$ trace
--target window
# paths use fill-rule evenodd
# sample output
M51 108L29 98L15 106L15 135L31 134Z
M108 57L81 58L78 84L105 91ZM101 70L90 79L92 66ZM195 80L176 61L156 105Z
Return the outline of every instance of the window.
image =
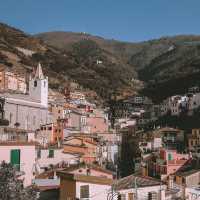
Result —
M51 158L54 158L54 150L53 149L49 149L49 156L47 157Z
M34 87L37 87L37 81L35 79L34 83Z
M118 196L118 200L126 200L126 194L121 194Z
M18 149L13 149L12 151L11 149L10 156L10 162L14 167L15 169L20 170L20 150Z
M41 158L41 149L38 149L37 152L37 158Z
M52 130L52 127L48 127L48 130Z
M133 194L134 195L133 193L128 193L128 200L133 200L134 198Z
M10 123L12 123L13 115L11 112L9 117L10 119L9 118Z
M185 179L186 178L182 177L182 184L185 184Z
M155 192L148 192L148 199L158 199L158 194Z
M46 81L44 81L44 87L46 87Z
M89 198L89 185L83 185L81 186L80 187L80 196L81 200L83 198Z

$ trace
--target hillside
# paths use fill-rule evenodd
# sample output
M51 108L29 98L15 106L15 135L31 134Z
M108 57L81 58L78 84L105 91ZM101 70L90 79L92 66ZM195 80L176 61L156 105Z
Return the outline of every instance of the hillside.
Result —
M113 40L106 40L102 38L85 34L66 32L51 32L37 35L40 38L45 42L57 48L66 50L71 48L72 44L80 41L84 38L94 41L103 49L118 58L122 62L127 64L133 68L140 80L144 81L146 87L141 92L141 93L150 97L156 102L159 102L170 95L178 93L183 93L187 91L187 88L196 85L200 85L200 74L199 70L200 64L199 56L200 42L200 36L188 35L182 35L171 37L165 37L158 39L137 43L133 43L121 42Z
M50 87L55 88L63 87L70 81L76 82L83 88L95 91L98 95L104 99L106 99L113 93L117 93L121 96L133 94L136 90L131 81L136 75L134 68L120 60L119 58L110 52L103 49L94 41L87 38L81 40L73 43L67 51L63 49L53 47L50 45L35 37L28 35L21 31L1 23L0 26L0 67L6 67L18 72L23 73L30 72L33 66L36 66L37 62L41 62L45 68L44 70L50 78Z
M28 35L21 31L0 23L0 67L7 67L22 73L30 72L37 62L41 62L45 68L45 71L50 78L50 86L53 88L63 87L72 81L77 83L84 88L94 91L103 99L106 100L114 93L123 98L139 92L152 98L155 102L159 102L163 99L170 95L186 92L187 88L196 85L200 85L200 36L192 36L194 35L168 37L137 43L122 42L114 40L109 40L96 36L83 33L63 32L58 32L42 33L35 36Z

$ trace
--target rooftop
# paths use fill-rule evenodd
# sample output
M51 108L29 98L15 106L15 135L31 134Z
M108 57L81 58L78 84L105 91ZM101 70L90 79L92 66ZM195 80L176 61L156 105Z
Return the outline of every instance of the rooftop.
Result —
M73 171L78 169L83 168L93 169L93 170L109 174L113 175L113 172L109 170L103 168L97 165L92 164L88 164L80 163L82 164L74 165L73 165L69 167L64 169L63 172L65 172L69 173Z
M200 168L199 170L195 169L191 169L193 170L183 171L179 171L174 174L178 176L186 177L199 172L200 174Z
M5 99L7 102L12 103L17 103L21 105L25 105L35 107L41 107L39 108L44 107L44 108L46 107L42 106L40 101L33 100L29 95L25 94L5 93L0 93L0 97Z
M135 182L136 180L137 187L144 187L160 185L163 183L160 180L146 176L141 176L131 175L126 177L125 177L117 181L114 185L115 189L117 190L130 189L135 187Z
M91 183L103 185L112 185L113 181L114 180L103 177L91 176L87 175L73 174L68 173L64 171L61 171L57 172L57 175L61 177L62 178L70 180L74 180L80 182Z

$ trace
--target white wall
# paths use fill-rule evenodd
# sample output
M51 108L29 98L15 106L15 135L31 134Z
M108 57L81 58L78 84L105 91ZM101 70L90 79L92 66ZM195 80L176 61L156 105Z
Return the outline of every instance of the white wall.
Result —
M154 186L148 187L138 188L137 190L137 194L138 200L148 200L148 193L150 192L154 192L158 193L158 198L160 194L160 189L161 189L159 185L158 186ZM132 189L120 190L119 192L120 194L124 194L126 195L126 199L128 199L128 195L129 193L133 193L136 194L136 190L134 188ZM164 189L167 187L163 185L162 188L163 189ZM164 196L163 198L160 200L164 200Z
M200 200L200 190L195 188L186 188L185 191L185 197L189 200Z
M36 162L37 162L37 165L39 168L44 167L49 167L49 165L55 165L60 163L64 161L65 163L74 164L74 162L78 162L79 159L78 156L73 155L71 154L63 153L63 149L54 149L54 157L52 158L47 157L49 156L49 149L41 149L41 158L38 158Z
M80 198L80 186L87 185L89 185L89 194L90 198L88 199L93 200L107 200L107 196L109 191L111 190L111 186L109 185L94 184L90 183L80 182L76 182L76 198Z
M14 126L16 122L20 123L20 127L19 128L27 130L35 130L39 128L40 128L40 124L44 124L48 123L49 119L48 109L39 107L39 105L38 103L38 107L34 107L33 103L32 103L28 101L24 102L22 101L9 98L9 99L6 100L5 107L5 118L10 121L10 114L12 114L12 120L8 127L10 127L14 128L16 126ZM30 104L30 106L26 105L24 104Z
M33 79L29 81L29 95L33 100L40 101L43 106L48 107L48 78L44 79ZM34 83L36 81L37 81L37 85L35 88Z
M8 146L0 146L0 162L4 161L8 163L10 163L10 153L12 149L19 149L20 151L20 164L21 164L20 168L22 168L19 170L26 172L24 173L26 174L21 177L24 178L24 185L26 186L30 185L33 178L34 178L33 171L34 173L35 155L35 145L29 146L31 145L24 145L10 146L6 145Z

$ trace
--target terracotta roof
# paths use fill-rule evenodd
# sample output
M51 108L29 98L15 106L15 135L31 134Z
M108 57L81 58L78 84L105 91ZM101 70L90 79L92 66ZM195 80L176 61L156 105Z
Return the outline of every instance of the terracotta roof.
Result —
M73 155L77 155L81 156L85 154L80 152L69 150L64 149L63 152L64 153L72 154Z
M68 146L75 147L84 148L88 148L88 147L84 145L72 144L63 144L63 147ZM65 152L65 149L64 150Z
M87 175L73 174L67 173L64 171L60 171L56 173L58 174L57 175L64 179L73 180L80 182L92 183L104 185L112 185L114 180L110 179L103 177L91 176Z
M162 184L162 182L160 180L145 176L141 176L132 175L128 176L117 181L116 182L114 185L114 188L117 190L121 190L134 188L135 186L135 182L136 180L137 187L147 187L154 186Z

